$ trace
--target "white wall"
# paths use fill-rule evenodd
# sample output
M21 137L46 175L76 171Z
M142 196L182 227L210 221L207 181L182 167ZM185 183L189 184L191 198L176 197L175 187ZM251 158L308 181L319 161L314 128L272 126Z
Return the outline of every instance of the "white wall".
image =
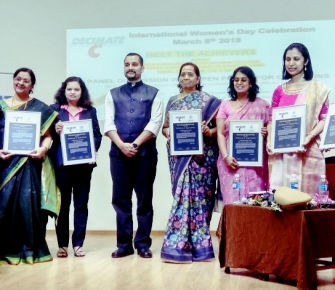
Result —
M33 69L37 77L37 81L34 96L49 104L53 102L53 95L62 82L66 77L66 29L83 28L151 26L203 24L265 22L281 21L334 19L335 0L286 0L276 1L272 0L236 1L205 1L201 0L185 1L172 0L168 1L132 0L125 1L115 0L82 1L76 0L67 1L63 0L54 1L48 0L0 0L0 72L14 72L18 67L26 66ZM99 152L98 165L93 174L92 186L89 206L90 207L88 230L116 230L115 214L110 204L111 200L111 183L108 154L110 143L105 137ZM164 230L172 201L170 180L164 138L160 135L158 139L159 160L156 180L154 190L154 205L155 213L153 230ZM215 213L211 229L216 230L219 215ZM334 57L330 55L330 61L334 61ZM49 229L54 227L49 221Z

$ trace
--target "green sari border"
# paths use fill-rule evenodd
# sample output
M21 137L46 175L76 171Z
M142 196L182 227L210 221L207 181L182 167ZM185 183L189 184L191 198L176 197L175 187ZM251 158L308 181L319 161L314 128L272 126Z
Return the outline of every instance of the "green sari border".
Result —
M58 112L54 111L42 125L41 124L40 136L43 136L47 131L56 118L58 114ZM11 109L7 103L3 100L0 100L0 106L2 107L3 111L5 111L9 109ZM21 107L23 105L19 105L17 108ZM31 100L33 100L32 98Z
M54 111L44 123L42 124L41 129L41 136L43 136L48 130L51 126L54 121L58 115L58 112Z
M28 157L21 157L21 158L16 164L3 181L0 186L0 190L6 185L17 172L26 162L28 159Z
M53 259L54 258L50 255L49 255L38 258L35 258L31 256L27 257L23 259L20 257L6 256L5 259L1 259L0 261L0 265L4 265L8 264L13 265L27 264L32 265L36 263L40 263L52 261Z
M27 156L22 156L5 178L0 185L0 190L5 186L18 171L23 165L27 162L28 158ZM41 125L40 136L43 136L48 130L56 118L59 112L53 111L46 121ZM7 103L3 100L0 100L0 105L3 111L5 112L10 109L11 109ZM21 104L18 108L22 106ZM34 98L30 100L34 100Z

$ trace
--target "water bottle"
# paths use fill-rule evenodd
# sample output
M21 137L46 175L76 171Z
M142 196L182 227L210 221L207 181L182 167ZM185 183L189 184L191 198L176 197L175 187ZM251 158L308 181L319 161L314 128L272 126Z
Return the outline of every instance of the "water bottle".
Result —
M320 178L318 189L318 193L320 198L320 203L326 203L328 202L329 192L329 185L325 175L321 175Z
M292 174L289 182L289 188L297 190L299 189L299 185L298 180L296 174Z
M239 174L235 174L234 176L233 185L233 203L236 202L240 201L241 195L240 197L241 185L240 175Z

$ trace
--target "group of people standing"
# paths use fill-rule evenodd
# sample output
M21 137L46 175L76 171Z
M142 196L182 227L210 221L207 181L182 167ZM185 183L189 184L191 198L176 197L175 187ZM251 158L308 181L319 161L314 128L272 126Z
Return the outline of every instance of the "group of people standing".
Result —
M0 230L1 234L0 249L0 264L5 262L11 264L44 262L52 260L45 238L46 227L49 215L57 218L56 230L59 249L57 253L57 257L67 257L69 241L69 214L72 195L74 204L74 230L72 236L72 244L75 257L82 257L86 255L82 248L85 238L88 213L88 203L92 170L97 164L84 164L68 166L64 166L61 150L60 134L63 126L62 121L74 121L84 119L91 119L93 130L95 149L96 153L100 146L102 136L100 132L96 111L92 104L86 85L79 77L71 77L66 79L55 94L55 103L49 106L37 99L31 96L36 80L34 72L28 68L20 68L13 75L14 96L0 101L1 110L0 123L0 184ZM40 145L27 155L16 155L3 149L6 111L20 111L41 112Z
M127 83L108 92L105 101L105 124L103 132L111 141L110 158L110 170L113 182L112 204L116 212L117 228L117 249L111 254L114 259L134 254L134 247L141 258L152 258L150 234L153 220L152 196L157 164L156 138L162 125L162 133L167 139L167 148L173 200L161 251L163 261L175 263L190 263L194 261L209 261L215 258L210 233L210 223L215 202L216 191L220 193L224 205L232 203L234 174L239 173L243 185L241 195L246 197L250 191L260 191L287 185L289 176L293 173L297 175L301 190L311 194L315 192L320 175L326 171L323 154L318 147L328 109L328 88L318 81L314 80L311 59L307 49L302 43L292 43L285 51L283 57L283 80L289 80L275 89L271 105L258 96L259 90L254 72L247 66L237 68L230 77L228 90L229 100L222 101L202 90L200 70L196 64L188 62L180 67L178 78L179 93L168 101L163 119L163 104L158 89L143 83L141 78L144 68L143 58L138 53L129 53L124 60L124 73ZM83 119L92 119L96 153L100 147L101 136L96 114L85 85L79 77L72 77L65 80L55 97L55 104L49 106L29 96L35 83L35 77L31 70L22 69L14 74L14 97L1 101L0 135L1 149L3 144L3 132L6 109L42 111L41 145L26 156L16 156L4 150L0 150L1 165L0 198L0 232L4 234L0 242L0 259L11 263L48 261L52 259L45 241L45 230L48 214L59 216L56 230L59 248L57 257L67 257L69 240L69 209L72 192L74 201L74 231L71 239L75 257L86 256L82 248L85 237L91 174L95 164L63 166L59 138L63 121L73 121ZM306 104L306 135L303 151L274 155L270 148L272 107ZM264 138L263 151L263 167L241 167L235 158L229 155L229 122L235 120L260 120L264 123L261 133ZM170 146L169 112L176 110L189 110L200 109L202 113L203 155L171 155ZM44 164L49 154L55 171L56 182L61 193L60 211L55 207L46 211L42 208L43 176ZM138 227L133 238L132 197L133 189L136 194Z

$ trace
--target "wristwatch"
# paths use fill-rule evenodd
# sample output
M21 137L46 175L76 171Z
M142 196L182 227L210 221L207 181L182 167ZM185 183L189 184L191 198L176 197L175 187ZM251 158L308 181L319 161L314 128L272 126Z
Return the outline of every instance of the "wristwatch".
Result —
M138 145L136 143L132 143L132 145L134 149L138 149Z

